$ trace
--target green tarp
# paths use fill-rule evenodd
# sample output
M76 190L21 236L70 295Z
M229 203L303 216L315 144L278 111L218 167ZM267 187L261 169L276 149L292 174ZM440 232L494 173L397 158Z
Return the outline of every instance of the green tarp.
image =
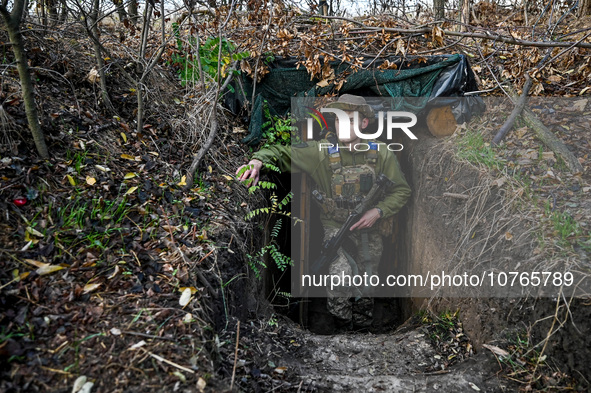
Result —
M386 59L378 61L369 60L365 63L370 67L353 72L349 65L336 62L330 63L336 75L345 76L345 82L337 94L351 93L369 96L397 97L414 98L410 100L401 100L401 106L393 109L420 112L434 96L462 96L464 91L476 89L474 78L465 57L461 55L447 56L419 57L403 59L390 57L389 61L397 63L397 69L380 70L376 68ZM269 64L270 72L255 86L252 79L243 77L239 83L234 84L235 93L226 97L226 104L237 113L245 104L252 103L250 118L249 135L242 141L249 145L257 145L261 139L262 125L265 120L263 114L263 106L266 101L271 115L286 116L291 108L291 97L316 97L336 92L333 84L323 87L319 87L316 80L312 80L304 67L297 68L295 60L283 60Z

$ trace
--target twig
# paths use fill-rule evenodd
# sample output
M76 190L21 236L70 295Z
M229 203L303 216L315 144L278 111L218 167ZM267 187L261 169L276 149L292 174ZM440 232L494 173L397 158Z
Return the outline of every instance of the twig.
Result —
M177 341L176 339L168 337L165 337L147 334L139 332L127 331L121 331L122 334L137 336L152 339L157 339L171 341Z
M492 40L510 44L528 47L550 48L559 47L572 47L591 48L591 43L584 43L580 40L576 42L534 41L524 40L505 36L487 31L483 33L457 32L447 30L443 30L444 34L449 36L468 37L478 39ZM351 30L349 34L366 34L374 32L391 32L403 34L431 34L433 30L428 28L416 29L393 28L365 26L362 30Z
M446 192L442 194L442 196L447 197L455 198L459 199L463 199L465 200L469 199L469 195L453 193Z
M157 360L165 363L184 371L195 375L195 371L175 363L160 356L153 353L142 348L147 354L151 356Z
M206 141L196 154L190 167L187 172L185 191L189 189L193 186L195 173L202 159L208 151L216 137L219 126L217 118L217 109L219 93L225 89L233 78L233 74L237 66L237 62L235 62L232 68L228 71L228 75L223 85L216 90L210 119L211 129Z
M235 377L237 365L238 352L240 333L240 321L238 321L237 324L236 342L235 347L235 356L231 381L231 385L230 390L233 390L233 388Z
M551 59L543 64L537 71L539 72L549 64L550 64L559 57L575 47L577 43L579 43L590 36L591 36L590 32L583 37L579 40L565 49L563 50Z
M504 92L505 96L506 94L512 101L513 99L507 92L499 81L482 52L480 48L481 47L477 45L477 47L479 54L483 60L483 61L491 74L497 85Z
M514 109L509 117L495 136L492 141L492 145L498 145L499 143L513 126L517 118L522 112L524 108L527 101L528 94L533 84L531 78L526 73L526 81L523 87L522 95L520 97Z

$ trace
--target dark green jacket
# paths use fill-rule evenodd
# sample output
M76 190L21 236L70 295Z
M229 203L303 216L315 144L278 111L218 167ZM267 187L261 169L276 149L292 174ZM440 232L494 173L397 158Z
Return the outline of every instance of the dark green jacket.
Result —
M266 163L272 163L278 166L282 171L291 173L304 172L310 175L317 185L319 190L324 192L327 196L331 197L331 179L333 172L329 165L328 149L324 148L320 149L318 141L311 141L300 145L288 146L276 145L256 152L252 157ZM411 194L411 190L406 181L394 153L389 151L384 143L378 142L379 146L377 163L375 167L376 176L383 173L395 184L381 201L376 204L383 212L385 218L392 216L404 206ZM365 163L365 152L351 152L345 149L340 149L341 160L342 166L359 165ZM323 225L340 226L339 224L325 217L321 217Z

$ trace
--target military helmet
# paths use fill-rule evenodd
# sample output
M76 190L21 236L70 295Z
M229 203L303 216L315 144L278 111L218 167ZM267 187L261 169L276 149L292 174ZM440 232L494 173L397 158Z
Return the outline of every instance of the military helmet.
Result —
M364 97L350 94L342 94L337 101L331 103L326 106L328 108L335 108L347 111L359 111L364 117L369 119L370 121L374 121L374 114L373 110L370 105L368 105Z

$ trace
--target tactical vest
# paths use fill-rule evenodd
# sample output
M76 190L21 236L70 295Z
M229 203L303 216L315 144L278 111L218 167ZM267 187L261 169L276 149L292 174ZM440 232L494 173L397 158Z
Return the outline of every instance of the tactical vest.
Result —
M349 166L343 166L340 153L336 143L328 150L329 158L329 164L332 171L331 184L331 197L322 194L324 200L322 207L326 216L338 222L344 222L350 213L365 197L371 189L376 178L375 169L377 163L378 153L378 148L377 144L373 142L368 142L369 148L364 155L364 159L362 163Z

